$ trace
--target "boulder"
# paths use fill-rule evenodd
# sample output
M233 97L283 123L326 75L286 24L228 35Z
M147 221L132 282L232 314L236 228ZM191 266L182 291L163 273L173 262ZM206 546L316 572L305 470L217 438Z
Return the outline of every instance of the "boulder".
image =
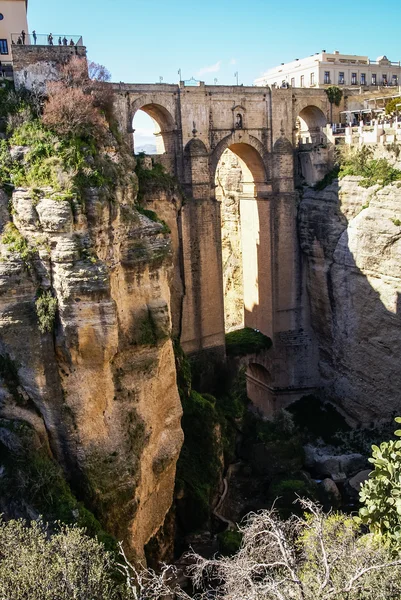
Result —
M369 475L372 471L371 469L368 469L361 471L351 478L348 482L349 486L359 494L361 486L364 482L368 479Z
M339 508L342 502L341 494L336 484L333 480L329 478L325 478L320 484L319 489L322 500L322 503L325 510L334 509Z

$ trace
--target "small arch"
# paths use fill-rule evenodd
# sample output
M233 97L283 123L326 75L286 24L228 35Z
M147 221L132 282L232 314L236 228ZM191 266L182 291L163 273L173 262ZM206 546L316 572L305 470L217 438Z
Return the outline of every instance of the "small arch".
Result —
M327 125L327 120L325 115L322 110L315 105L308 105L300 111L296 121L296 135L298 144L320 144L325 142L325 136L322 129Z
M201 183L205 185L210 189L209 155L208 151L204 143L199 139L193 137L186 145L184 149L184 163L185 185L190 186ZM187 193L191 193L189 188Z
M170 154L174 154L175 148L175 122L170 112L163 106L157 103L151 102L147 102L139 99L132 105L131 118L132 124L138 111L142 111L148 115L152 120L154 124L154 134L156 137L157 154L162 154L166 153ZM134 150L135 148L135 141L134 143Z
M246 374L247 392L247 396L251 399L252 403L262 414L272 416L274 407L271 398L271 389L272 377L270 372L263 366L257 363L249 363Z

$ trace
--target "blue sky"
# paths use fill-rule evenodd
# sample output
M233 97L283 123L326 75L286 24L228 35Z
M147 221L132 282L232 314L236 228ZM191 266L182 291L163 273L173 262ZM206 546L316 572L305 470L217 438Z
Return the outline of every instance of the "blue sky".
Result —
M324 50L367 55L372 59L384 54L391 60L401 60L400 28L401 16L401 1L387 0L382 4L369 0L337 0L331 3L306 0L267 0L102 0L29 0L28 18L30 29L40 33L82 35L88 50L88 58L104 65L111 71L113 81L158 83L160 75L167 84L177 82L179 78L177 71L181 68L183 80L193 77L212 83L216 77L219 84L231 84L235 82L234 73L238 70L240 83L251 85L256 77L277 64Z

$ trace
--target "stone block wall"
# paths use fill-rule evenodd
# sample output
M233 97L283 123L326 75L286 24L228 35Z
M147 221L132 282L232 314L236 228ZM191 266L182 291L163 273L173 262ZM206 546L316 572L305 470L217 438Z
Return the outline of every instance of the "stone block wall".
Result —
M78 56L82 58L86 58L86 48L82 46L37 46L33 45L27 46L17 45L13 45L13 58L14 80L16 87L25 87L28 89L44 89L47 81L57 80L60 67L68 62L72 56Z

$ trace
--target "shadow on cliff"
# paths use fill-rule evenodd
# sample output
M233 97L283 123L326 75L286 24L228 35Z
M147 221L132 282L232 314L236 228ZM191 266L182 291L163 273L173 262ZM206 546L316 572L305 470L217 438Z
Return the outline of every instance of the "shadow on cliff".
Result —
M397 258L401 253L399 228L392 221L393 211L386 206L385 199L393 190L371 190L370 201L366 202L367 189L358 187L354 177L352 181L346 179L341 181L337 180L321 191L309 188L304 192L298 214L298 229L309 300L311 323L319 346L319 369L323 394L338 405L357 424L368 424L401 413L401 380L399 368L399 358L401 350L401 294L397 289L401 284L400 278L396 271L399 262ZM357 202L358 192L362 199L360 207ZM387 307L394 305L394 311Z

